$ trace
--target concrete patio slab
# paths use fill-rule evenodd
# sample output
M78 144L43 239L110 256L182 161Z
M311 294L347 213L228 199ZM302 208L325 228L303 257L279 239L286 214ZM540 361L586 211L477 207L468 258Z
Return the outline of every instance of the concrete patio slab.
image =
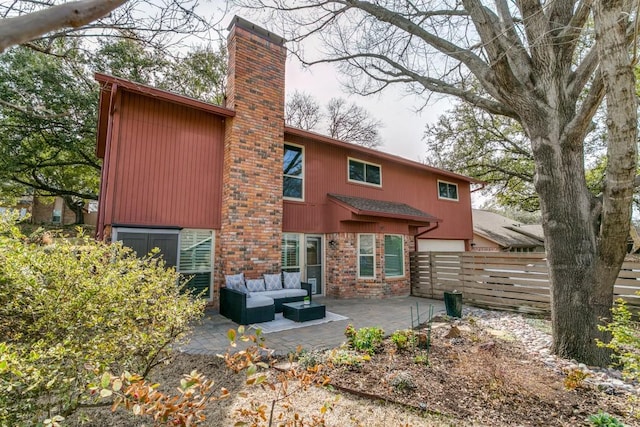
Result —
M348 320L337 321L311 326L298 328L263 335L266 339L266 346L277 354L286 354L295 350L299 346L306 349L327 349L337 347L345 341L344 331L349 322L357 328L378 326L382 328L386 334L392 334L395 330L411 328L412 318L417 325L418 315L421 323L427 320L430 305L433 305L433 314L445 311L443 301L414 297L403 297L384 299L337 299L321 297L314 297L314 301L327 305L327 310L348 317ZM189 354L223 354L228 347L227 331L239 327L236 323L222 316L216 310L208 310L202 322L196 326L190 342L180 349Z

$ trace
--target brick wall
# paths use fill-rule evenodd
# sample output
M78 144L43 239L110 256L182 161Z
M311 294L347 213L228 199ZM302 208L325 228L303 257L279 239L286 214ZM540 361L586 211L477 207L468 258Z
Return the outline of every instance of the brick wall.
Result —
M358 238L358 233L335 233L326 235L326 242L336 242L327 246L326 255L326 292L327 296L339 298L379 298L410 295L409 253L414 250L414 238L408 235L404 235L404 245L405 275L401 278L386 278L384 272L384 234L376 234L376 252L375 256L376 270L374 279L358 279L357 274L358 256L357 258Z
M227 91L227 107L235 110L235 117L228 119L225 128L222 211L222 222L219 237L220 247L216 283L224 283L223 275L244 272L247 277L257 277L264 272L280 272L282 224L282 177L284 126L284 81L286 50L282 44L284 40L236 17L233 22L228 41L229 68Z
M75 223L75 214L64 202L62 198L46 198L34 197L33 205L31 209L31 222L35 224L52 224L53 212L56 207L60 208L62 217L61 218L62 224L66 225Z

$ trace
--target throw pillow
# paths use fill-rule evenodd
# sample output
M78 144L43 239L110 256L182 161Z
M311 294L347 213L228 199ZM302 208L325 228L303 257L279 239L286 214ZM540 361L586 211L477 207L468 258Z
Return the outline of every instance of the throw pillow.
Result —
M235 289L240 292L246 294L246 297L250 299L251 295L249 291L245 285L243 284L239 284Z
M264 279L247 279L246 282L246 286L250 293L251 292L260 292L265 291L265 284Z
M267 291L278 290L282 289L282 278L281 274L264 274L264 277L265 287Z
M301 272L283 272L283 278L284 276L283 284L285 289L301 289Z
M225 275L225 283L228 288L236 290L241 290L240 287L244 287L245 281L244 277L244 273L238 273L240 274L230 275Z

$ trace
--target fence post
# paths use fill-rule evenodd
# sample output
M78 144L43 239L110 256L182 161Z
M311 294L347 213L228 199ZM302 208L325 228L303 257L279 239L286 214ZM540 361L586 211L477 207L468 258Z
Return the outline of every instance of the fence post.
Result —
M435 271L435 261L433 256L433 252L428 252L429 264L429 280L431 293L430 298L434 299L435 295L434 291Z

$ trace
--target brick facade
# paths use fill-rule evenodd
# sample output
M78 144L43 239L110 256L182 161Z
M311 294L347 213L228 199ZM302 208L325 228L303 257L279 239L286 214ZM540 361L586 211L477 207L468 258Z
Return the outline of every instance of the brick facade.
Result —
M60 224L65 225L74 224L76 219L75 214L64 202L62 198L57 197L52 199L49 198L33 197L33 204L31 208L31 222L35 224L53 224L53 215L54 209L59 209L61 212L61 220Z
M404 277L398 278L386 278L384 270L384 234L375 234L375 279L364 279L358 278L358 233L334 233L326 235L326 242L333 242L327 246L326 255L326 295L338 298L380 298L410 295L410 278L408 261L410 252L414 250L414 237L409 235L404 235Z
M280 271L282 227L282 178L284 123L284 82L286 51L283 45L284 40L265 31L237 17L232 24L228 42L229 64L227 94L227 107L235 111L235 117L227 119L225 129L222 210L222 222L218 240L217 283L224 283L223 275L244 272L248 277Z

